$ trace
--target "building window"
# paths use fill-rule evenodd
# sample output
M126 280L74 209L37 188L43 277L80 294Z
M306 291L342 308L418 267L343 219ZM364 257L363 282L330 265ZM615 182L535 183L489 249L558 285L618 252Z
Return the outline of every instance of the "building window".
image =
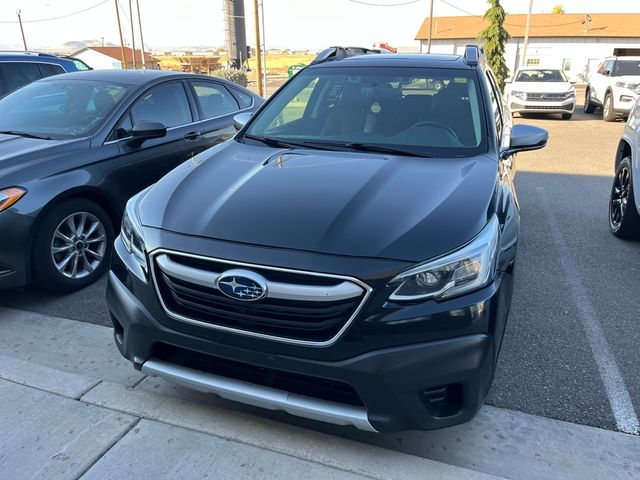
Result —
M528 60L527 58L526 65L529 66L539 66L540 64L540 59L538 58L529 58Z
M572 63L572 59L566 58L564 59L563 60L562 69L565 71L570 71L571 69Z

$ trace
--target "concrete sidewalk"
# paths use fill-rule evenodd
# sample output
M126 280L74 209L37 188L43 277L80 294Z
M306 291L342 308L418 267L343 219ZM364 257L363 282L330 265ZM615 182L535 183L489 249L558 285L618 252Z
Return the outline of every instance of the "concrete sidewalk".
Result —
M557 421L486 406L472 423L436 432L413 432L398 434L370 434L323 424L237 404L181 388L136 372L119 354L113 344L111 329L18 310L0 308L0 432L0 470L3 478L207 478L309 478L435 479L544 478L606 479L640 478L640 437Z

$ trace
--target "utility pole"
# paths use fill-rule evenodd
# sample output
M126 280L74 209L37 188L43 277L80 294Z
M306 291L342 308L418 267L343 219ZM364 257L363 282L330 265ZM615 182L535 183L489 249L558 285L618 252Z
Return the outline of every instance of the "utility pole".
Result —
M21 10L17 10L17 15L20 27L22 38L25 52L26 51L28 51L25 36L21 19Z
M434 1L430 0L430 5L429 26L429 31L428 40L427 53L431 53L432 36L433 16L433 7Z
M257 69L256 73L257 79L257 91L258 95L263 96L264 92L263 87L262 70L261 41L260 32L259 9L258 0L254 0L254 16L255 28L256 50Z
M522 56L520 60L520 67L523 67L525 65L527 49L528 46L529 32L531 20L533 3L533 0L529 0L529 7L527 19L525 29L525 34L523 48L523 52Z
M135 51L136 53L135 40L134 21L132 5L132 0L129 0L129 5L130 15L129 17L131 22L132 44L132 56L133 68L136 69L137 67L136 62L136 58Z
M141 55L142 69L145 70L146 68L146 62L144 50L144 44L142 26L140 13L139 0L136 0L137 12L139 24L139 28L141 44Z
M260 0L261 15L262 27L262 41L263 63L263 87L264 95L267 96L267 56L265 27L264 14L264 0Z
M116 15L117 17L118 28L120 40L121 51L122 61L122 69L126 69L126 64L124 46L124 42L121 25L120 17L119 13L118 0L115 0Z

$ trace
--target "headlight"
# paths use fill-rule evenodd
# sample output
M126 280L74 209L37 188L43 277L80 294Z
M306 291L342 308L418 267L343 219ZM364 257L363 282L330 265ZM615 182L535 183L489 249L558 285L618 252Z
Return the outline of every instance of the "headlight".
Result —
M481 233L473 240L459 250L434 260L426 262L400 274L391 281L390 285L400 284L389 298L392 301L412 301L428 299L432 298L438 300L457 296L483 287L492 281L495 275L497 260L497 252L500 235L499 221L493 216Z
M0 212L4 211L10 207L23 197L27 192L27 190L19 187L13 187L0 190Z
M564 94L565 98L567 98L574 97L576 93L574 88L572 88L572 89L564 93L566 94Z
M512 91L511 93L514 97L519 98L523 100L527 100L527 96L526 92L520 91Z
M640 83L636 82L616 82L616 87L618 87L628 89L634 91L635 93L640 95Z
M139 219L138 208L140 201L144 198L150 187L132 197L127 203L122 221L120 236L123 243L128 252L133 256L145 272L147 272L147 268L146 251L142 226Z

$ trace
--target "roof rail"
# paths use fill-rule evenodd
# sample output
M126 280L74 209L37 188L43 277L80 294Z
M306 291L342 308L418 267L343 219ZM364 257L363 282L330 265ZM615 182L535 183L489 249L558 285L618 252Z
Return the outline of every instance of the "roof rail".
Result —
M467 45L465 48L464 59L465 63L471 66L475 66L479 63L480 59L484 57L484 53L483 48L477 45Z
M387 51L383 51L379 49L373 49L362 47L348 47L334 46L321 51L311 63L310 65L322 63L328 61L340 60L349 57L370 54L375 54L388 53Z
M48 53L37 52L33 51L15 50L0 50L0 54L7 54L26 55L39 56L52 57L56 57L56 55Z

